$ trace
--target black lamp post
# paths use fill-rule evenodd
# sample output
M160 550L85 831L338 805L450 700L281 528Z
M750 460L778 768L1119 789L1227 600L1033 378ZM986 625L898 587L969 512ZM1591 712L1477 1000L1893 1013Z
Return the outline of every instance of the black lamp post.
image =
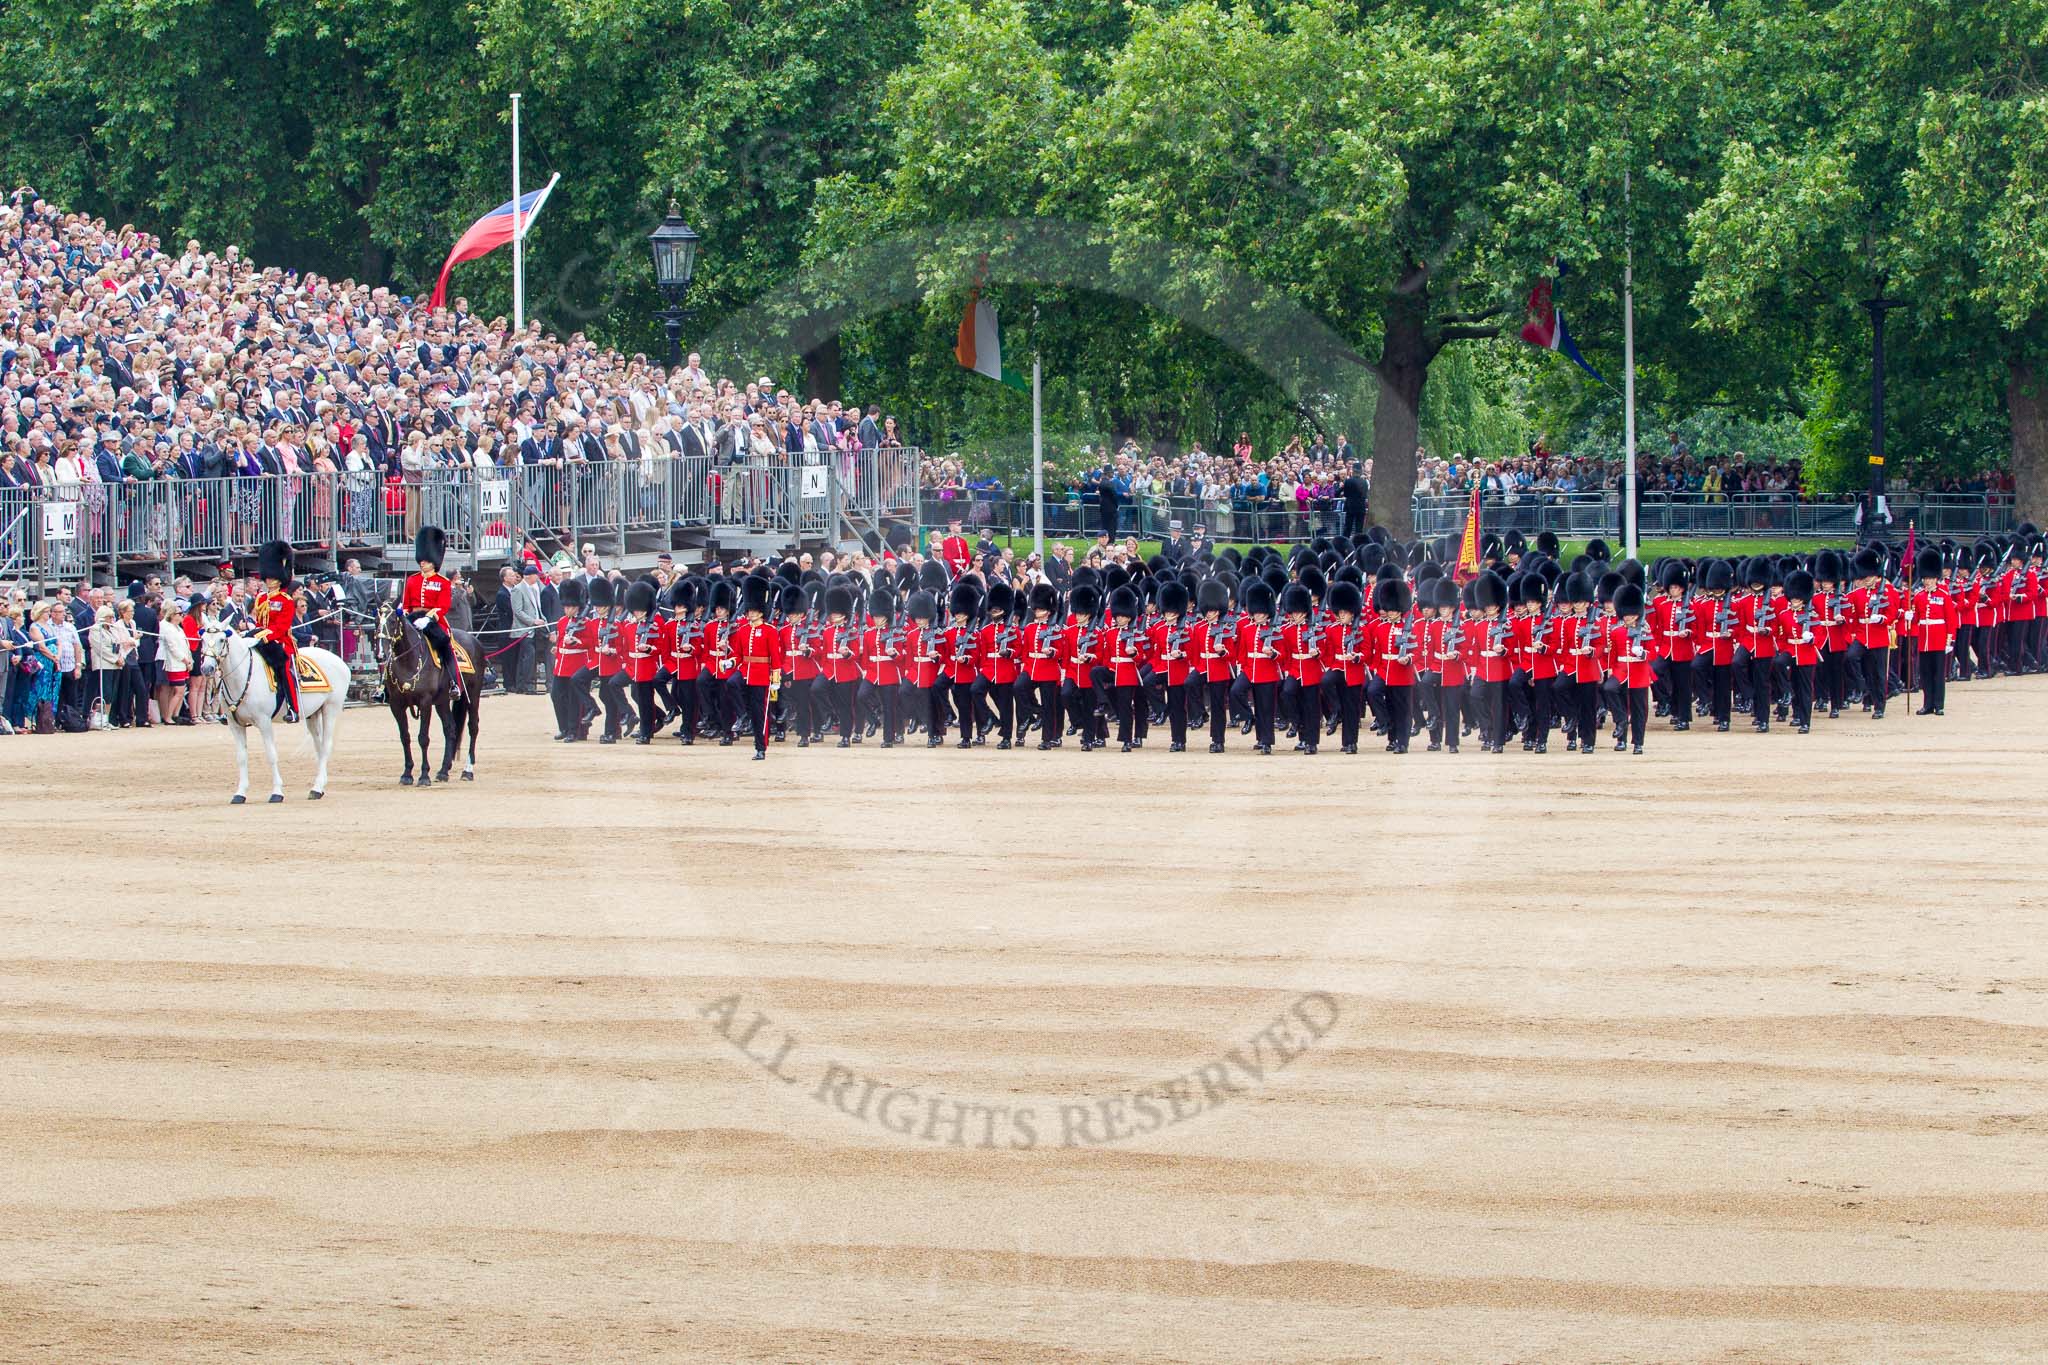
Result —
M665 220L649 235L648 240L657 286L667 306L660 314L664 322L667 341L667 368L672 371L680 365L680 339L685 312L681 305L692 277L700 236L681 219L677 202L672 197Z
M1868 496L1862 531L1864 540L1884 540L1884 529L1877 515L1885 484L1884 345L1885 320L1889 311L1905 306L1902 300L1885 298L1881 281L1876 296L1861 302L1870 314L1873 328L1872 377L1872 432Z

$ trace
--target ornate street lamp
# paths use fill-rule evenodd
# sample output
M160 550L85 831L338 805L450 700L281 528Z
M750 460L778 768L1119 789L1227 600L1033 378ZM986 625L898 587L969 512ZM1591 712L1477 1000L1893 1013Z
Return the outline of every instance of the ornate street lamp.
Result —
M667 340L667 368L673 370L681 364L680 339L685 313L682 302L692 278L700 236L682 220L677 202L671 198L666 218L649 236L648 240L657 286L667 306L660 314L664 322Z

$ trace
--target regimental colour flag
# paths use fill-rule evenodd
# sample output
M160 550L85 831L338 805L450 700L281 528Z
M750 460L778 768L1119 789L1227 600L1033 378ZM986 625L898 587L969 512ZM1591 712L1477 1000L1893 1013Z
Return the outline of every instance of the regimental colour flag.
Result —
M1601 375L1588 364L1579 351L1568 330L1562 312L1556 307L1553 295L1554 282L1547 278L1540 278L1532 289L1528 302L1527 320L1520 333L1521 339L1538 347L1562 353L1597 381L1605 382ZM1565 270L1560 261L1558 267L1560 278Z
M956 359L960 365L1022 391L1028 391L1030 386L1027 376L1004 367L1000 327L995 307L981 296L978 286L970 294L966 311L959 328L956 344Z
M510 200L476 220L460 237L444 262L430 300L430 308L437 309L444 307L448 277L454 265L482 257L513 241L514 205ZM559 179L559 172L540 189L521 195L519 203L520 234L522 238L531 231L533 221Z
M1461 585L1476 579L1481 572L1480 547L1481 513L1481 492L1479 483L1475 480L1471 493L1468 516L1453 572L1453 581Z

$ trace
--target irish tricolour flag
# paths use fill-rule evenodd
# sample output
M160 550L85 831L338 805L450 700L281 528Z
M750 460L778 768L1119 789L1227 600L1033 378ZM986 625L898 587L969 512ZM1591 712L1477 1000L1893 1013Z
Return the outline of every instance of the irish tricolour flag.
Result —
M1022 391L1028 390L1029 382L1024 375L1006 368L1003 362L1000 327L995 307L980 296L978 288L970 293L967 309L960 324L956 345L956 357L960 365Z

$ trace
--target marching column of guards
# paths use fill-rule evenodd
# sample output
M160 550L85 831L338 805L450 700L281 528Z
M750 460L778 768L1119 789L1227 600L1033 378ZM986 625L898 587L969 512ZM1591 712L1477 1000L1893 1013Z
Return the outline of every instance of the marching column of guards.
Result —
M1613 563L1603 542L1562 564L1554 535L1486 541L1480 571L1461 585L1442 565L1445 544L1333 537L1283 552L1266 547L1076 572L1064 594L1043 583L1023 592L938 560L885 565L874 579L800 572L794 564L745 578L640 579L617 595L605 580L565 582L552 652L557 740L584 741L601 719L600 742L751 742L757 759L774 743L896 746L917 735L928 745L1137 750L1163 730L1170 752L1196 743L1223 754L1234 734L1256 753L1358 751L1367 731L1391 753L1507 750L1642 753L1654 715L1679 732L1695 726L1810 729L1817 719L1884 718L1894 698L1918 690L1920 714L1944 714L1948 683L2048 667L2048 577L2041 534L2029 524L2014 535L1901 549Z

